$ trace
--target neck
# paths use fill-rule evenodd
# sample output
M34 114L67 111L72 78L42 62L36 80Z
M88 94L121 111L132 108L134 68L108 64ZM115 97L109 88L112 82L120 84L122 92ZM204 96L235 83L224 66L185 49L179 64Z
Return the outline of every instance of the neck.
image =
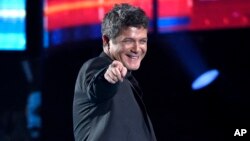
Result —
M110 55L109 47L104 47L103 51L105 51L103 52L113 60L115 60L114 56L113 58L111 54Z

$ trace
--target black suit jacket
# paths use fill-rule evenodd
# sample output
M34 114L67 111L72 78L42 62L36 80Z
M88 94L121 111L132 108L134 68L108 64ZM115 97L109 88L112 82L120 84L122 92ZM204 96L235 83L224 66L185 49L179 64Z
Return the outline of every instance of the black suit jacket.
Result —
M123 82L119 82L115 84L110 83L104 79L104 74L109 65L113 62L103 51L100 56L89 60L85 63L83 65L79 72L76 83L75 87L75 91L73 105L73 115L74 135L76 141L156 141L156 140L152 125L146 111L143 103L141 99L141 92L137 84L137 82L132 75L131 72L128 72Z

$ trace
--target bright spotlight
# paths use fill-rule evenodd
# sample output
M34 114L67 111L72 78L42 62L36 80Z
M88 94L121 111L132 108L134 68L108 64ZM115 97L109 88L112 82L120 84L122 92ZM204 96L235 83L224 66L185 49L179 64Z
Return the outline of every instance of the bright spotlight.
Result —
M192 88L193 90L197 90L202 88L208 85L212 82L218 77L219 73L220 72L216 69L212 69L212 70L207 71L199 76L194 80L192 84Z

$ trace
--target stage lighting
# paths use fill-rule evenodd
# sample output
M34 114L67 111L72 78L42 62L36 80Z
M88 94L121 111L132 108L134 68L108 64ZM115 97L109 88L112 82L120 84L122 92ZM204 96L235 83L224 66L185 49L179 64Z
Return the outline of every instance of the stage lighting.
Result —
M180 64L182 68L186 74L189 82L190 82L190 88L192 88L192 90L196 90L201 89L210 84L217 78L219 74L219 70L215 69L210 69L211 67L210 66L204 58L204 53L200 52L199 47L197 47L197 43L194 37L190 34L185 33L181 33L174 36L168 37L167 39L169 47L173 53L177 60L179 60Z
M25 28L26 18L26 11L25 6L26 0L17 0L13 1L5 0L1 0L0 3L0 51L24 51L26 48L26 32Z
M205 87L211 83L218 77L219 73L220 72L216 69L211 69L213 70L209 70L199 75L192 83L192 89L194 90L198 90Z

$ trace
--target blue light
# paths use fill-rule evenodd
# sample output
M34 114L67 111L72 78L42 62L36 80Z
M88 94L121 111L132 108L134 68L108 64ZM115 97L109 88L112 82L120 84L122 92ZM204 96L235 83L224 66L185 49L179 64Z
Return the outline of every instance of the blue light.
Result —
M26 48L26 43L25 22L26 12L25 8L26 0L1 0L0 3L0 50L3 51L24 51Z
M29 96L27 102L27 114L26 112L27 120L27 128L32 131L31 132L30 134L32 138L37 138L40 136L40 132L36 129L40 129L42 125L42 121L41 116L37 111L41 108L42 102L42 95L41 91L32 91Z
M0 9L25 9L25 6L26 0L1 0L0 3Z
M219 73L219 71L215 69L207 71L199 76L194 80L192 84L192 88L193 90L197 90L207 86L208 85L212 82L218 77Z
M0 16L0 34L4 34L4 33L8 34L13 33L25 33L25 19L13 18L1 18Z
M176 26L187 25L191 22L190 21L189 17L185 16L181 17L171 17L159 18L158 21L158 26L161 27L169 27Z
M44 33L44 38L47 40L44 40L45 49L46 48L50 47L48 46L58 45L69 42L73 42L83 40L89 40L94 39L101 38L101 28L100 24L94 24L92 25L85 25L59 29L47 32Z
M26 38L24 33L3 33L5 34L0 33L0 50L6 50L4 51L11 50L18 50L20 51L25 50L26 42L25 38Z

